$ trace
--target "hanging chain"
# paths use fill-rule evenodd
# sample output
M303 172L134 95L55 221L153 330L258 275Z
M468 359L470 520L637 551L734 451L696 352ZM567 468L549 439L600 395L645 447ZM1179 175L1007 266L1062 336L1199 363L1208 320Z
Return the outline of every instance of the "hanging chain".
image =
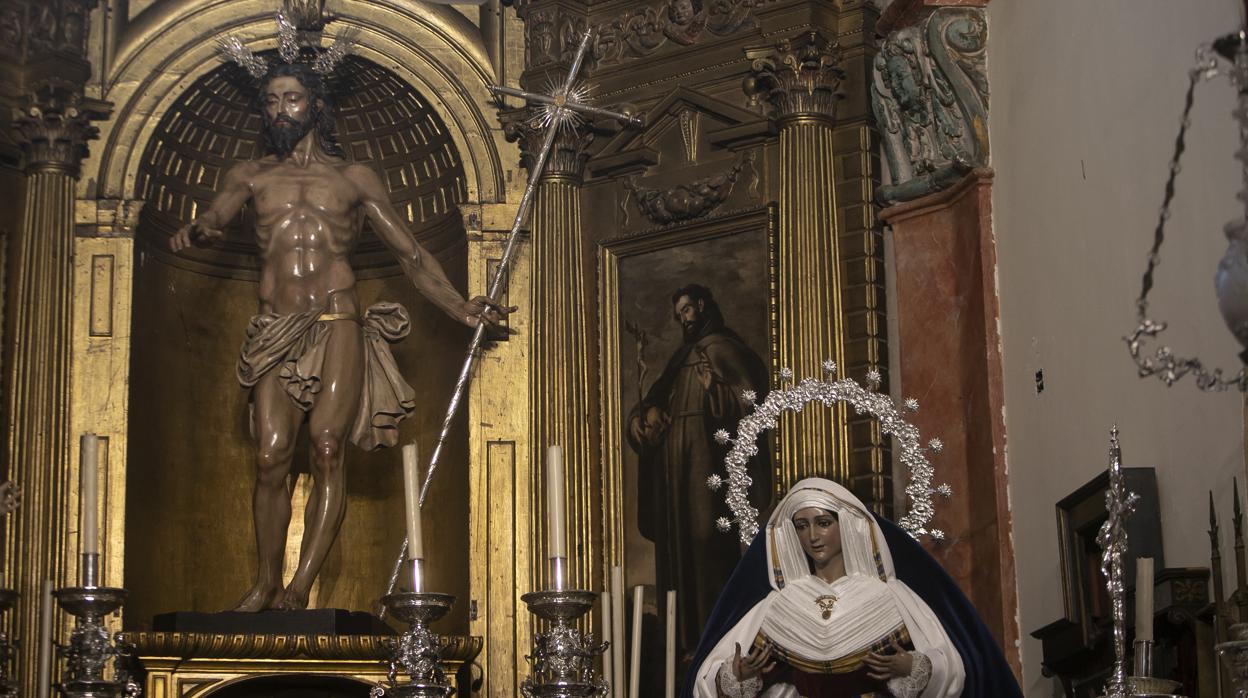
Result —
M1216 55L1209 46L1202 46L1197 52L1197 64L1189 73L1189 83L1186 93L1180 128L1177 135L1152 246L1149 252L1140 295L1136 302L1138 326L1132 334L1124 338L1141 377L1156 376L1169 386L1189 374L1194 375L1198 388L1208 391L1224 391L1234 387L1242 392L1248 391L1248 373L1243 369L1232 379L1224 379L1222 369L1206 370L1199 359L1176 357L1168 346L1159 346L1151 357L1144 354L1145 338L1154 339L1168 328L1168 323L1155 321L1148 317L1148 295L1154 284L1154 273L1160 262L1160 250L1165 240L1165 227L1171 216L1171 207L1176 189L1176 180L1181 168L1180 161L1186 149L1186 135L1190 127L1195 89L1199 81L1212 79L1219 73Z

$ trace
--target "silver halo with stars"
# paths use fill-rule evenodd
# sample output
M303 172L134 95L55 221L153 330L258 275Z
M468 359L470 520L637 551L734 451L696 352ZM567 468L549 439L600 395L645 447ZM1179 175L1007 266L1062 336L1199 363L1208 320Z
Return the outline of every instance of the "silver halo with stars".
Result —
M928 458L928 452L939 453L944 445L934 437L924 447L918 428L908 422L889 395L877 392L881 377L875 369L867 372L868 388L849 378L833 380L838 369L834 361L823 362L824 379L807 378L794 385L792 371L786 368L779 371L780 387L770 392L761 403L755 403L753 411L739 421L735 438L725 430L716 431L715 440L722 444L734 444L725 459L727 477L712 475L706 484L714 490L728 484L726 499L734 518L721 517L715 522L721 531L729 531L735 524L742 543L749 544L757 533L759 512L748 500L748 491L752 482L747 469L748 460L758 453L757 440L763 432L775 428L782 413L803 410L809 402L819 402L826 406L847 402L858 414L869 414L879 421L883 433L897 439L901 459L912 475L905 489L911 507L897 523L913 537L928 535L937 541L944 538L944 531L929 526L934 515L933 495L952 496L952 489L947 483L932 487L934 470ZM903 409L914 413L920 407L916 399L909 398L903 401ZM757 397L752 391L745 391L742 398L754 403Z

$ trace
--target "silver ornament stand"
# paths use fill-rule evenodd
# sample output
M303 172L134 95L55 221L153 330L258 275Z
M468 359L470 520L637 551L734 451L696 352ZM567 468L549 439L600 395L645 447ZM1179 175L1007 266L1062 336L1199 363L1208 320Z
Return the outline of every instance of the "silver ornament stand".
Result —
M456 692L446 677L441 658L446 645L445 640L429 629L429 625L446 615L452 606L455 597L448 594L423 591L423 559L407 560L413 591L402 591L388 594L381 599L381 603L392 616L408 624L409 628L396 639L388 641L391 653L388 687L376 687L371 691L372 698L446 698ZM407 681L400 681L398 675L401 667Z
M1138 641L1134 643L1134 675L1128 676L1126 653L1126 590L1122 557L1128 550L1128 537L1125 527L1126 520L1133 514L1139 498L1137 494L1127 489L1122 469L1122 457L1116 424L1111 430L1109 484L1106 494L1107 519L1098 533L1097 542L1103 550L1101 571L1105 576L1112 607L1113 626L1114 664L1102 698L1184 698L1175 694L1179 686L1178 682L1149 676L1152 670L1152 641Z
M595 645L593 634L582 634L575 626L575 621L589 611L598 596L595 592L579 590L547 590L527 593L521 597L532 613L545 622L547 629L534 635L532 654L526 657L532 666L532 672L521 685L522 694L527 698L604 698L611 686L594 672L594 659L606 651L610 643L604 642Z
M57 686L61 694L67 698L137 698L142 692L140 687L130 676L124 664L131 656L129 648L111 635L103 621L105 617L121 608L127 595L126 589L98 586L99 554L82 554L82 586L61 588L53 592L59 606L77 619L68 644L58 647L58 651L66 660L65 676ZM110 662L114 664L114 680L107 680L104 676L105 669Z

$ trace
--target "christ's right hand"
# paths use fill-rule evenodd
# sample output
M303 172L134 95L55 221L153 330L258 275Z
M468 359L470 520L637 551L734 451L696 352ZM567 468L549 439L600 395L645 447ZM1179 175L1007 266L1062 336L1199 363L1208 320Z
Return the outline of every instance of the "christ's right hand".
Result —
M185 225L177 231L170 241L170 248L175 254L193 245L197 247L210 247L225 236L221 229L210 228L196 220Z

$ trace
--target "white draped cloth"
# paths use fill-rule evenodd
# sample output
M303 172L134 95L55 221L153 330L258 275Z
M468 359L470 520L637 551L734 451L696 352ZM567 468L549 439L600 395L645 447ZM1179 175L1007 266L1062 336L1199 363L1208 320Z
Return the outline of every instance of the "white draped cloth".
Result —
M772 655L807 673L842 673L859 667L864 654L887 647L891 638L908 637L917 652L930 660L930 677L912 693L902 677L888 683L893 695L926 698L953 698L961 695L964 678L963 662L933 611L906 584L896 579L892 558L880 528L860 500L835 482L815 478L798 482L775 509L765 530L771 591L718 642L695 672L695 698L716 698L719 673L726 666L729 674L738 643L743 657L756 642L772 644ZM847 575L829 583L813 574L791 517L810 506L837 514ZM762 694L766 698L800 698L793 686L775 685ZM916 655L915 667L926 663Z

